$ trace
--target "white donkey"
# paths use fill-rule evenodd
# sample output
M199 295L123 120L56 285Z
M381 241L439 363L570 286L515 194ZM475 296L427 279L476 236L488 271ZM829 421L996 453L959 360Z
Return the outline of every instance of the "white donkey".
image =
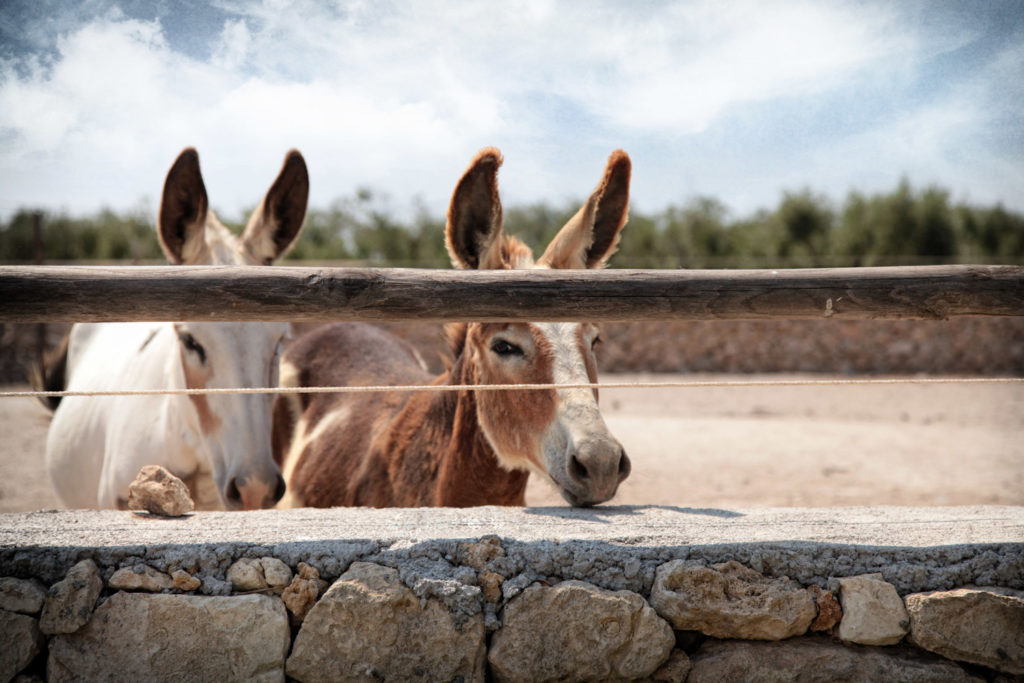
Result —
M47 439L46 458L48 471L61 502L70 507L124 508L129 485L143 465L162 465L187 482L199 509L255 509L271 506L284 495L285 484L270 450L272 395L228 395L67 397L57 405ZM46 387L82 391L276 386L280 347L289 330L288 323L168 322L160 323L98 323L73 325L64 355L44 371ZM178 156L165 181L158 223L160 242L171 263L194 265L269 264L282 255L297 237L305 216L309 183L306 165L299 151L289 151L280 173L239 239L217 220L210 208L195 149L187 148Z

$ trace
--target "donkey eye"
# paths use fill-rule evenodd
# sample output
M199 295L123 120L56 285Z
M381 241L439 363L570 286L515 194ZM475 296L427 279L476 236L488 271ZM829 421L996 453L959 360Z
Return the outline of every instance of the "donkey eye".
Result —
M196 354L199 358L200 362L205 363L206 357L205 349L203 347L190 333L185 333L179 336L181 342L186 349Z
M521 357L525 355L521 347L501 339L494 341L491 347L491 350L498 355L504 357L517 356Z

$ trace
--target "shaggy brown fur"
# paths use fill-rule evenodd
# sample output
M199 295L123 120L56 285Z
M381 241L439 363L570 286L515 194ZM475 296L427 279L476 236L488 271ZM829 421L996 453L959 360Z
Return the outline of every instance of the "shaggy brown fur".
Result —
M274 455L289 481L285 504L313 506L430 506L523 505L529 469L545 469L538 457L541 436L553 421L559 399L555 390L464 391L281 395L274 404ZM282 358L282 386L473 385L516 383L552 384L552 351L546 338L531 323L454 323L445 327L454 361L440 377L430 377L409 345L379 328L359 323L340 323L312 331L298 340ZM455 267L467 269L530 268L533 264L533 252L520 240L504 235L496 175L503 159L497 149L487 148L478 153L456 187L448 213L446 244ZM629 158L619 150L610 157L603 180L585 205L549 246L540 262L548 268L601 267L614 250L628 211ZM510 330L531 342L536 352L527 363L486 362L494 337ZM574 342L585 352L587 376L597 381L592 355L580 332ZM622 454L618 482L629 473L628 459Z

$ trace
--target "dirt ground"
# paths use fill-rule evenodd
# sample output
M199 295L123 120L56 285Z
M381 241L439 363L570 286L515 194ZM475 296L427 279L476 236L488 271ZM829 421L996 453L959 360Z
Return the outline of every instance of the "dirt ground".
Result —
M1024 384L846 386L604 390L600 398L609 425L633 460L633 473L622 486L614 503L708 507L998 504L1024 505ZM44 445L49 413L33 399L0 398L0 513L60 507L45 474ZM602 375L605 382L727 379L731 377L663 375ZM531 481L526 500L532 505L565 505L544 482Z

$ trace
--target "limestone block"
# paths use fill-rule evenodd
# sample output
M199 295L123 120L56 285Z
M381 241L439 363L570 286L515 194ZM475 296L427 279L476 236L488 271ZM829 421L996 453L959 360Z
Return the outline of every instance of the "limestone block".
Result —
M817 615L810 625L809 630L817 632L828 632L839 623L842 617L842 610L832 591L825 590L816 585L811 585L808 589L814 599L817 611Z
M1024 593L1007 589L991 588L962 588L954 590L914 594L907 596L906 601L911 623L911 638L918 646L956 660L978 664L1011 674L1024 675Z
M227 575L228 580L236 591L244 591L263 590L268 588L281 591L292 581L292 573L290 568L281 560L271 557L257 558L243 558L235 562L229 569Z
M188 572L182 569L176 569L171 572L171 576L174 588L184 591L194 591L199 589L202 585L202 581Z
M231 680L282 681L290 634L285 609L278 598L261 595L235 596L203 596L120 592L101 604L87 625L77 633L51 638L48 666L48 681L93 680L120 681L161 680Z
M0 610L0 643L4 643L0 649L0 681L9 681L33 661L45 646L45 639L38 627L38 621L33 617L5 610Z
M889 683L981 683L984 679L970 675L954 662L903 647L848 647L821 637L808 637L776 642L725 641L709 640L691 657L692 666L687 683L718 683L722 681L742 681L754 683L789 683L795 681L814 683L881 681Z
M696 630L718 638L732 638L776 640L804 634L816 615L815 604L811 594L785 578L768 578L734 561L708 567L687 564L684 560L675 560L658 567L650 599L655 610L678 630Z
M492 673L496 681L554 681L625 680L649 676L668 659L676 640L668 623L659 617L641 596L628 591L608 591L580 581L566 581L554 587L536 584L529 587L505 606L502 629L494 633L488 657Z
M680 649L674 649L671 653L668 660L657 669L650 677L650 681L657 683L684 683L691 669L691 662L686 652Z
M300 681L450 680L460 677L466 681L484 681L485 633L482 614L473 615L459 626L444 604L435 598L422 600L401 582L397 569L357 561L335 582L307 615L296 638L287 665L287 676Z
M260 560L255 558L242 558L231 565L227 573L227 578L235 591L242 591L261 590L267 588Z
M0 582L0 609L26 614L38 614L43 606L47 592L45 586L37 580L31 579L21 579L10 577L1 577Z
M144 564L137 564L131 567L126 567L116 570L107 583L110 588L122 590L139 590L153 592L159 592L172 588L174 584L172 578L168 575Z
M282 600L288 610L293 616L295 623L301 623L315 603L320 593L320 585L319 572L313 567L303 562L298 563L298 572L282 593Z
M836 635L844 642L866 645L892 645L901 641L909 630L909 618L903 602L894 586L883 580L881 574L870 574L839 579L839 595L843 613Z
M272 557L265 557L260 559L260 564L263 571L263 576L268 587L275 590L280 591L287 587L291 583L293 574L289 566L279 559Z
M128 508L132 510L145 511L158 515L173 517L179 517L194 511L195 505L184 482L163 467L155 465L147 465L142 468L136 478L129 486Z
M88 621L103 586L103 582L96 564L90 558L79 562L72 567L63 580L51 586L46 597L39 624L40 630L45 634L60 634L71 633L79 629Z

